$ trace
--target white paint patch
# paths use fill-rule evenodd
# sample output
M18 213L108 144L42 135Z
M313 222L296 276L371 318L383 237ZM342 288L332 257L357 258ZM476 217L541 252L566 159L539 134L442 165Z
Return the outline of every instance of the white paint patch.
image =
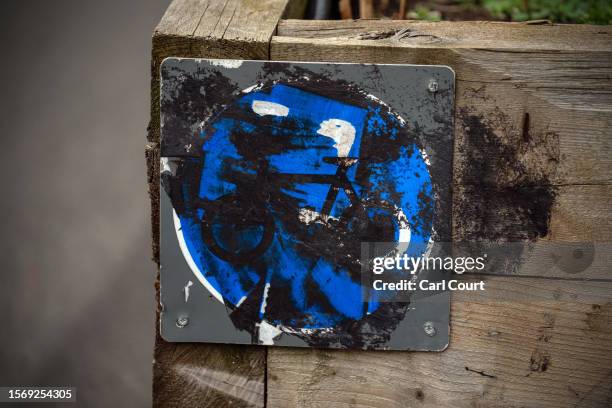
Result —
M258 331L259 337L259 343L263 345L274 345L274 339L278 337L279 335L283 333L279 328L275 326L270 324L263 319L258 325L259 329Z
M263 408L264 400L264 386L263 381L252 380L245 376L230 372L215 370L205 367L201 367L184 364L177 364L172 367L178 374L187 379L188 383L203 390L212 389L236 399L241 400L251 407Z
M313 210L306 208L302 208L299 210L299 214L298 216L300 221L308 225L320 218L320 213L317 212Z
M398 239L398 243L396 247L398 253L402 254L406 252L409 246L411 238L411 230L407 218L403 212L402 208L396 207L396 216L398 220L399 230Z
M183 290L184 292L184 299L186 303L188 302L190 294L190 287L193 286L193 283L190 279L185 286Z
M236 306L236 308L240 307L243 302L247 299L247 296L246 295L244 296L237 302L235 306Z
M259 90L263 87L263 84L259 83L261 84L256 84L249 87L241 91L243 93L248 93Z
M210 64L214 66L221 66L227 68L233 69L238 68L243 64L243 61L241 60L221 59L217 59L219 60L209 60Z
M203 272L199 270L189 251L183 235L180 220L174 209L173 210L173 217L175 229L177 236L178 243L182 253L188 265L194 274L198 279L211 294L220 302L224 304L223 298L219 292L208 282L204 276Z
M429 165L431 164L428 156L424 150L420 150L422 157L424 161L427 166L431 166Z
M262 303L260 307L260 313L264 315L265 311L267 304L267 299L270 286L270 284L268 281L265 285L264 290Z
M330 220L334 220L338 221L340 218L330 216L326 216L316 211L306 208L301 208L299 211L298 217L301 222L308 225L314 222L318 222L322 224L326 223Z
M252 101L252 110L260 116L270 115L273 116L279 116L286 117L289 112L289 108L281 104L276 103L267 101L257 100Z
M160 160L160 172L163 173L170 173L173 175L175 174L177 166L175 162L166 157L161 157Z
M338 152L338 157L347 157L350 151L355 139L356 130L350 122L338 119L329 119L322 122L321 123L317 133L324 136L332 138L335 142L334 146Z
M161 157L160 162L161 168L161 172L170 172L170 168L168 162L168 158L166 157Z

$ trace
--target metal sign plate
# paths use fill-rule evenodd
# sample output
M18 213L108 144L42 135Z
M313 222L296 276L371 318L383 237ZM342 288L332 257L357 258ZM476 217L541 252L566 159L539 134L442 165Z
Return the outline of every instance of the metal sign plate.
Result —
M269 62L169 58L161 67L161 195L160 199L161 335L168 341L406 350L443 350L449 342L449 292L426 296L416 292L398 301L375 300L364 287L363 270L368 243L386 242L413 254L437 250L435 244L450 241L453 128L454 74L449 67L437 66Z

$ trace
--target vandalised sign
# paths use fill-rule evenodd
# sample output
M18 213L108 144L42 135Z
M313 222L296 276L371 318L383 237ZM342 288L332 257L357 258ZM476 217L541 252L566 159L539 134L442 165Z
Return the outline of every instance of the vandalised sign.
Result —
M430 66L264 62L258 61L168 59L162 64L161 113L161 333L166 340L350 348L442 350L448 342L449 293L385 301L364 288L363 267L368 261L364 243L387 242L395 252L420 256L435 250L436 242L450 242L450 201L454 75L448 67Z

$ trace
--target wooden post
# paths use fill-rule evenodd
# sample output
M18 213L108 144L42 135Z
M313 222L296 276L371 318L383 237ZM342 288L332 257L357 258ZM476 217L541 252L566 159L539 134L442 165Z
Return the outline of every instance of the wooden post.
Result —
M473 22L343 21L279 20L286 3L280 0L174 0L153 36L151 123L147 156L152 206L154 258L158 262L159 63L166 57L214 57L281 60L434 64L448 65L456 71L456 94L453 222L455 239L511 237L535 245L567 241L608 243L612 240L610 203L612 199L612 160L610 136L612 122L612 30L609 26L539 25ZM596 253L595 266L582 274L570 275L554 270L545 262L524 262L514 276L486 276L488 290L479 294L459 292L452 296L451 345L442 353L339 351L256 347L201 344L169 344L156 336L153 394L155 406L266 407L544 406L609 406L612 378L612 281L609 250ZM554 200L550 213L538 212L538 198Z
M174 0L154 32L151 71L151 119L149 127L149 145L146 151L152 207L153 253L154 259L159 267L159 86L159 71L162 60L167 57L192 57L262 59L269 59L269 43L287 4L287 0ZM264 407L265 401L266 348L261 347L248 347L206 344L169 343L160 338L158 326L156 332L153 389L153 405L157 407ZM160 286L156 287L158 301Z

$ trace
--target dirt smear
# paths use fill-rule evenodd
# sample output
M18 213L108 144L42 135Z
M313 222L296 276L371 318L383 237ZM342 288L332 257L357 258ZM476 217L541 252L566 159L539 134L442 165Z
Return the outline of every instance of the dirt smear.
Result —
M552 208L558 191L551 181L559 161L559 142L557 133L547 131L538 133L529 130L530 119L524 120L522 129L513 126L511 119L498 108L485 117L469 108L459 108L457 116L463 139L460 145L456 178L459 182L459 191L455 193L455 231L459 240L470 242L490 241L494 242L533 241L548 235Z

